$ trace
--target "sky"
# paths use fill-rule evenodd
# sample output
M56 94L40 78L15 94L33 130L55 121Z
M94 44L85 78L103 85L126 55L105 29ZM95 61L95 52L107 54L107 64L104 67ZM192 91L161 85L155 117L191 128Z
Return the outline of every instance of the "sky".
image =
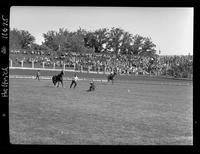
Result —
M19 30L26 30L33 35L36 39L35 43L40 44L44 41L43 37L43 33L47 33L49 30L53 30L57 31L61 28L69 29L67 30L71 31L75 31L81 28L90 31L96 30L100 28L106 28L110 29L113 27L117 28L121 28L126 31L133 35L138 34L144 37L151 37L152 42L156 45L156 50L161 51L160 55L193 55L193 7L124 7L50 7L46 6L42 7L36 6L12 6L10 10L10 29L16 28Z

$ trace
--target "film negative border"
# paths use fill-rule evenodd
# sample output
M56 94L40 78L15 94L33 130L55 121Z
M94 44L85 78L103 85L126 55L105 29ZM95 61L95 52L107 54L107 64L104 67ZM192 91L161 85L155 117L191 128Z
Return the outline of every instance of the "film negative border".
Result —
M9 107L8 103L9 93L9 63L8 59L9 55L9 6L3 4L3 7L2 5L0 17L1 23L1 39L0 37L1 42L0 63L0 82L1 86L0 91L1 95L0 108L0 113L1 125L0 130L1 128L0 135L0 144L3 145L8 145L9 143Z
M0 145L10 145L9 138L9 57L9 15L10 7L13 5L40 5L45 6L45 3L48 7L48 5L52 6L58 4L58 6L62 6L63 4L68 5L65 3L57 3L57 1L52 2L48 1L41 2L37 1L17 1L12 3L6 4L1 4L1 12L0 16L1 24L1 34L0 43L1 47L0 60L0 74L1 72L0 78L1 86L0 91L1 95L0 108L0 124L1 122L0 131ZM195 19L197 19L197 14L199 15L199 9L198 12L196 10L198 4L198 10L200 4L193 0L194 1L190 2L185 0L184 1L180 1L180 3L176 3L175 6L195 6L195 11L194 15L196 16ZM195 140L194 145L196 146L199 141L199 124L197 119L199 118L198 116L194 114L194 136ZM194 46L194 50L198 48L199 50L199 42L197 45L197 43L199 31L197 33L197 28L200 24L196 22L194 22L194 28L196 29L194 33L194 39L196 40L196 44ZM97 3L85 3L85 1L77 3L75 1L68 4L72 6L74 6L78 5L82 6L89 5L97 5ZM155 6L155 1L148 0L150 1L144 5L142 1L139 3L135 3L139 6L144 6L142 5L149 6ZM195 82L199 80L199 75L195 76L194 75L194 80L197 79L194 82L194 87L198 88L198 84L199 83ZM195 113L198 113L198 102L194 102L193 108ZM129 4L121 1L117 6L123 6L125 3L125 6L129 6L134 5L133 3ZM198 67L195 67L195 72L199 74L199 70ZM167 6L171 6L173 2L168 1ZM198 60L195 53L194 60L194 62ZM105 3L101 3L101 6L106 6L107 4ZM165 3L160 3L156 5L162 4L162 6L166 6ZM111 4L111 2L108 3L114 7L116 3ZM197 148L193 150L198 151L200 149L196 147ZM179 147L183 150L185 150L185 148L183 147ZM196 96L198 95L197 91L194 95L197 94ZM153 5L150 3L154 1Z

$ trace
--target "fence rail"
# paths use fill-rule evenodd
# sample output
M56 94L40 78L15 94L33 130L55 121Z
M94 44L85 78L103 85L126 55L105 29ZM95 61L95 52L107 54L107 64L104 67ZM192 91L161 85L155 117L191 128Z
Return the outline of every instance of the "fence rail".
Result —
M81 66L78 70L75 65L74 65L73 69L70 69L66 67L68 65L64 64L60 67L58 67L57 68L56 63L54 63L52 68L50 68L44 65L45 63L42 64L42 67L38 67L34 65L36 65L34 61L32 61L31 66L32 67L25 67L24 65L24 61L19 61L21 62L20 66L17 67L13 66L13 62L12 59L9 59L9 68L12 69L23 69L38 70L42 70L57 71L62 71L60 70L75 72L92 73L107 74L110 72L106 70L108 69L106 67L103 69L99 67L95 70L97 71L92 71L89 66L85 71L84 68Z
M9 75L9 78L24 79L36 79L36 77L35 76L27 75ZM100 79L88 78L80 78L77 80L82 81L91 81L92 80L98 82L106 82L108 81L104 79ZM45 80L51 80L52 78L52 76L40 76L40 79ZM70 81L73 79L70 77L63 77L63 80L66 81Z
M83 67L79 67L81 68L77 69L74 64L74 66L73 69L71 69L65 66L67 65L65 64L64 63L62 67L56 67L55 62L52 68L46 67L45 68L44 62L42 66L43 67L35 67L35 65L34 61L32 62L31 67L26 67L25 68L24 63L25 62L21 61L21 65L17 67L13 67L13 64L12 59L9 59L10 62L9 69L14 69L31 70L38 70L55 71L59 71L63 70L69 72L79 72L83 73L100 74L108 74L111 72L109 71L108 71L106 67L104 69L100 69L100 67L99 66L97 70L96 68L96 71L91 70L89 66L86 71L85 69L84 71ZM159 74L154 75L150 73L148 75L144 74L139 75L138 72L134 72L134 75L139 76L143 76L158 77L169 78L173 78L175 77L164 75L165 76L157 75ZM174 79L193 80L193 74L190 74L188 78L176 78ZM130 75L128 74L119 74L122 75Z
M9 67L10 70L14 70L12 71L10 71L10 75L20 75L24 74L25 75L28 73L22 73L23 71L24 70L31 71L35 71L40 70L45 72L47 78L51 73L52 75L54 71L58 72L64 69L56 69L38 68L20 67ZM119 78L123 78L123 79L135 77L142 78L146 78L146 79L150 78L154 80L155 79L165 79L178 80L193 81L193 79L191 78L175 78L171 76L165 76L149 75L145 75L127 74L120 74L117 76L122 76ZM66 69L63 71L68 72L72 75L74 71L74 73L82 73L78 75L85 76L87 78L91 76L93 79L93 75L96 78L101 77L105 78L106 77L104 76L109 74L109 72L101 72L89 71L91 72L86 71L82 71L70 69ZM28 74L32 76L34 72L29 73ZM18 70L22 70L19 73L18 72L17 74Z

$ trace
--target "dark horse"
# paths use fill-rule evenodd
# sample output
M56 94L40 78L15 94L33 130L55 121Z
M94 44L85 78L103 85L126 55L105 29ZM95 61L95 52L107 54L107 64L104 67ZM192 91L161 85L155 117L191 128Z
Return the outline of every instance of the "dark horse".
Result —
M59 88L59 83L61 82L63 88L63 77L64 73L62 70L59 74L52 77L52 81L55 87L58 82L57 88L58 86Z
M110 73L107 77L107 83L110 81L112 81L112 85L114 82L114 78L117 74L115 70L114 73Z

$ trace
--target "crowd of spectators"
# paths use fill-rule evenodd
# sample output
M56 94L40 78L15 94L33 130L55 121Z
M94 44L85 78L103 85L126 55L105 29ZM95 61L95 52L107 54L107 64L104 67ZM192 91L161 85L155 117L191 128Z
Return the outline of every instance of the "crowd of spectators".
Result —
M190 74L193 74L193 56L189 55L183 55L181 56L160 56L159 58L159 62L157 67L158 67L161 73L161 74L173 76L178 77L186 77Z
M183 77L193 73L193 56L189 55L181 56L163 56L161 55L156 58L146 57L133 56L128 58L124 55L117 57L112 55L104 54L77 54L72 52L63 54L59 57L51 54L51 52L37 51L29 51L11 50L11 55L14 54L20 55L15 60L16 62L21 64L21 60L24 63L32 63L33 60L35 64L36 63L46 66L53 67L53 65L61 67L65 64L66 68L70 67L78 69L88 70L89 69L95 71L113 71L114 68L118 73L125 74L138 73L143 74L147 74L152 73L150 74L168 75L178 77Z

